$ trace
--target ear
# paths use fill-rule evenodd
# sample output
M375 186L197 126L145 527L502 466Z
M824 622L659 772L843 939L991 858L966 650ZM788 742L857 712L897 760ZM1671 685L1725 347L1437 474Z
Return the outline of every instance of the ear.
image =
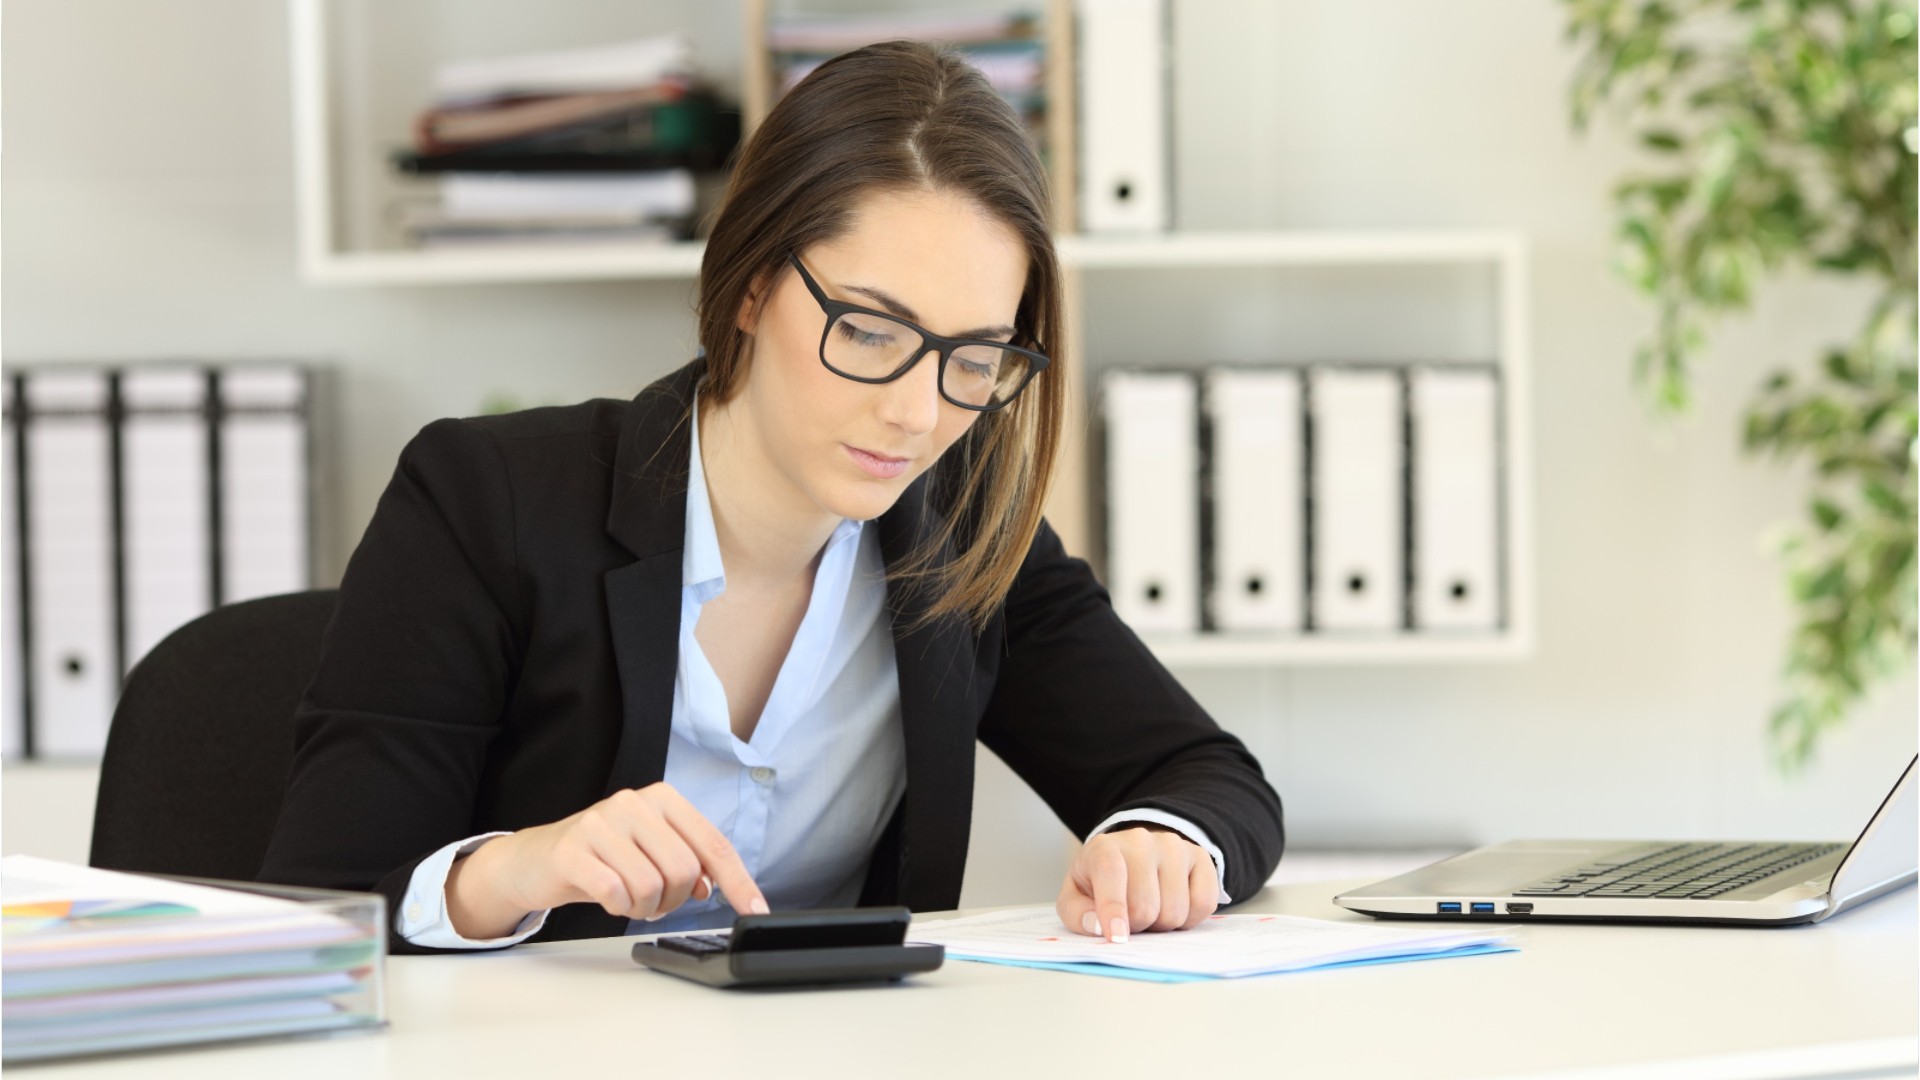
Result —
M736 327L743 333L751 337L755 332L769 291L769 275L763 272L754 277L748 288L736 317Z

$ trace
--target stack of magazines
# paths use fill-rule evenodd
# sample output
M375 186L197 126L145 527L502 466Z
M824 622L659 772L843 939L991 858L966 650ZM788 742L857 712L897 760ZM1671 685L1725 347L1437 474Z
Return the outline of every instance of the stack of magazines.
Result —
M415 120L413 145L393 156L400 172L441 178L440 200L400 206L398 225L411 242L427 247L598 241L629 242L681 239L691 235L697 210L696 179L716 177L739 138L739 115L696 81L687 42L669 35L617 44L449 64L436 71L434 100Z
M0 858L0 934L0 1042L6 1063L173 1045L383 1026L384 901L380 896L247 885L218 888L181 880L105 871L26 856Z

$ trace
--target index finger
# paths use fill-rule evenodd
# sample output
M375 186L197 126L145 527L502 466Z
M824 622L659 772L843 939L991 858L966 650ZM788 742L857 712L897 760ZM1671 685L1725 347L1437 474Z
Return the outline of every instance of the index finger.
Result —
M1097 920L1103 934L1111 943L1126 943L1129 931L1127 893L1128 869L1125 859L1115 844L1104 846L1093 862L1088 872Z
M768 903L727 837L680 794L669 789L661 801L660 810L670 826L686 841L711 879L738 914L767 914L770 910Z

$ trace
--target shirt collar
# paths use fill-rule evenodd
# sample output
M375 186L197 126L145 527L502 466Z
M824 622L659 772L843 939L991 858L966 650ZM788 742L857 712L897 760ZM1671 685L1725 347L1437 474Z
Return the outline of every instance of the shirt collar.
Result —
M697 601L703 604L725 591L725 574L701 455L698 395L696 391L691 416L691 447L683 556L683 588L692 590ZM823 549L829 551L840 544L861 535L865 522L842 518Z

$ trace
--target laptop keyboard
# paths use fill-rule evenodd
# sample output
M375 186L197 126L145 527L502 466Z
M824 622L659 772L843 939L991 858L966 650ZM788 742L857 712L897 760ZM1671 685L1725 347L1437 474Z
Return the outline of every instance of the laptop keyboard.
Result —
M1629 851L1546 878L1514 892L1515 896L1581 896L1615 898L1712 898L1845 848L1839 843L1768 844L1682 843L1638 853Z

